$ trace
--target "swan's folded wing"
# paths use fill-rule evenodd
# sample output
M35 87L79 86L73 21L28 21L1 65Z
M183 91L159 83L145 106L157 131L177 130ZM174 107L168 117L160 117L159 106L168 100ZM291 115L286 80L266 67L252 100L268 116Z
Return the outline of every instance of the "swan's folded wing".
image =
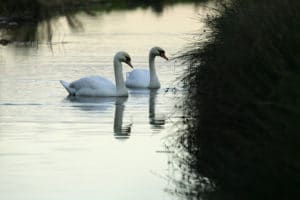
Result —
M89 77L85 77L71 83L70 86L76 90L76 95L81 96L115 96L116 94L116 88L114 84L109 80L105 78L98 76L93 76Z
M148 70L142 69L136 69L126 74L126 86L128 87L145 88L149 86L150 80L150 75Z
M70 87L75 88L73 89L79 90L84 88L95 89L106 88L110 88L114 87L114 84L109 80L105 78L98 76L91 76L89 77L85 77L75 81L70 84Z

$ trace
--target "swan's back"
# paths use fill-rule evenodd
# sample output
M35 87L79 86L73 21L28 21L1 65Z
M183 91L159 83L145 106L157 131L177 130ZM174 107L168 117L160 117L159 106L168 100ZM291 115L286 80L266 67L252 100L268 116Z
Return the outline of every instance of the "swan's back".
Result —
M150 75L149 70L143 69L134 69L133 71L126 73L126 87L133 88L147 88L149 86L150 82Z
M70 88L73 88L76 92L76 96L115 96L116 92L116 88L114 84L109 80L105 78L98 76L91 76L89 77L85 77L75 81L70 84Z

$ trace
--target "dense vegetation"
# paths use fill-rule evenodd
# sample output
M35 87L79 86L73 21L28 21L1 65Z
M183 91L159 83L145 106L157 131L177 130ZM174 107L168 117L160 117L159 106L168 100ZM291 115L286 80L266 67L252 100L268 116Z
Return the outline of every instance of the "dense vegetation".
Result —
M297 191L300 184L300 163L298 152L300 152L300 49L300 0L232 0L222 4L216 14L207 18L208 33L206 38L196 42L180 57L188 66L183 82L189 91L184 101L185 122L187 127L179 139L179 143L191 156L188 161L184 158L182 161L197 172L195 173L209 178L216 183L216 192L209 194L218 199L269 199L274 198L291 199ZM202 191L198 188L194 193ZM187 193L186 196L195 194Z

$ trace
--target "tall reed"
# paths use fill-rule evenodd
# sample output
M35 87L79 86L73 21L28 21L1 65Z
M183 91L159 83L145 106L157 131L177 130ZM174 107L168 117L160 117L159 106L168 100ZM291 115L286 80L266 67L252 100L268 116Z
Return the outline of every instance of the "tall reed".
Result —
M188 165L198 173L214 181L223 199L234 197L238 199L268 198L272 197L288 199L296 192L300 182L300 160L297 152L300 152L300 8L300 0L230 0L222 3L216 13L207 18L206 22L208 29L205 39L197 41L184 53L179 57L188 67L183 79L183 83L189 92L185 97L183 107L186 117L187 128L183 132L178 140L185 149L191 156Z

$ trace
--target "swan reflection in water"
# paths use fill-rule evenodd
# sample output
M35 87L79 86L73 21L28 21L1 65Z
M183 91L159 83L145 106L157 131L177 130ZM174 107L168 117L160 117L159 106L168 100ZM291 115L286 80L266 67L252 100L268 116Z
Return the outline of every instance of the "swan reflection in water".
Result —
M130 124L123 125L123 116L125 108L125 107L124 103L127 101L127 97L117 97L115 102L115 106L114 125L114 135L116 139L125 139L129 138L131 132L131 128L133 124L134 123L128 123Z
M128 123L124 125L123 124L123 116L125 107L125 103L129 97L85 97L73 96L69 96L65 99L76 104L72 105L72 107L77 107L85 111L102 111L107 109L115 103L114 123L113 127L115 139L125 139L129 138L131 131L131 127L133 123Z
M89 112L94 113L94 111L105 111L111 107L115 106L114 118L113 129L114 137L117 139L129 139L132 129L133 123L131 119L129 122L124 123L124 119L125 104L129 97L87 97L71 96L67 96L66 100L73 103L72 107L78 108L81 110ZM156 114L156 102L158 91L158 89L154 89L150 90L146 89L140 90L130 90L130 97L133 102L129 102L132 103L126 106L134 106L139 103L145 105L146 110L147 100L149 104L148 115L149 123L152 129L163 129L165 124L165 116L162 114ZM136 120L133 115L133 121Z
M165 115L160 114L156 114L155 110L156 106L156 100L158 92L158 89L152 89L151 91L150 89L149 102L149 123L155 127L156 128L162 128L165 123Z
M164 128L166 118L164 114L157 114L156 111L156 102L157 96L159 89L132 89L131 88L130 93L131 98L135 98L137 101L146 99L148 97L149 108L148 112L149 123L152 127L154 129L160 129Z

